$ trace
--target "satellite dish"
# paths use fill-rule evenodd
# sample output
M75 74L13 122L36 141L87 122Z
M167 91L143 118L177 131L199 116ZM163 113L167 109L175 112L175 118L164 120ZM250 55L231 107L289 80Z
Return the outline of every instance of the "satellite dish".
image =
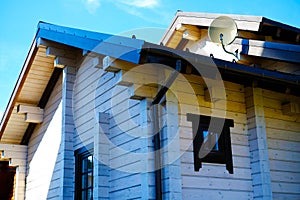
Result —
M220 41L221 35L222 35L223 43L225 46L231 44L234 40L237 35L237 26L235 22L232 18L225 16L221 16L213 20L208 29L208 35L212 42L220 44L222 43L221 39Z
M225 52L234 55L238 60L238 52L233 53L226 50L225 47L226 46L232 43L235 39L237 35L238 31L238 30L237 26L235 22L232 18L225 16L221 16L213 20L208 29L208 35L211 41L218 44L221 44L223 49Z

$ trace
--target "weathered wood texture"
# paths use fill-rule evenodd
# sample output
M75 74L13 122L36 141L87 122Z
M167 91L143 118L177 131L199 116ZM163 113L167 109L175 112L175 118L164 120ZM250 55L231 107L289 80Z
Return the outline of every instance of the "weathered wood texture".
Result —
M268 144L268 151L270 163L271 183L272 185L273 199L300 199L300 114L292 115L284 115L281 104L288 101L298 103L300 102L300 98L288 95L272 92L267 90L263 90L264 109Z
M16 187L14 190L14 199L21 199L21 200L25 198L25 185L26 181L25 181L27 166L26 168L27 154L27 146L23 145L22 145L1 144L0 145L0 151L1 153L0 160L5 159L9 159L10 161L10 166L13 166L17 168L16 173Z
M39 124L34 131L30 139L28 146L28 168L26 178L26 199L44 199L59 198L59 194L61 189L60 184L60 177L62 171L60 167L60 147L61 143L62 121L62 78L61 76L56 85L44 110L44 118L43 123Z

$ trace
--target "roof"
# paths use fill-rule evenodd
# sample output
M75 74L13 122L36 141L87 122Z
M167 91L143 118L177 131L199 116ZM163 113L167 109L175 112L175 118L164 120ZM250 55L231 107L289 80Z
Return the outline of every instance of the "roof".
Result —
M24 116L17 114L17 106L19 102L37 106L41 108L45 106L54 86L55 80L57 80L62 70L54 67L56 58L52 56L47 56L48 52L47 45L50 42L61 46L65 50L64 54L68 57L71 62L83 56L84 52L92 52L98 55L103 55L108 56L136 64L140 64L150 62L157 62L169 65L174 68L176 60L180 59L188 66L189 62L200 63L201 65L211 65L212 63L218 66L225 79L234 80L241 82L245 82L245 76L254 78L263 82L262 86L269 87L274 87L280 90L285 90L288 85L299 95L299 89L300 76L286 74L268 70L260 69L221 60L215 59L185 51L177 50L167 47L146 42L143 40L129 38L107 34L88 31L60 26L43 22L39 22L37 32L27 56L16 84L0 124L0 142L23 144L28 143L30 135L26 134L33 131L35 127L31 124L24 121Z
M144 43L144 40L135 39L114 35L83 30L72 28L60 26L43 22L38 23L38 29L36 37L36 40L45 39L70 46L89 51L118 58L125 60L129 62L138 63L139 59L140 52Z
M272 20L262 16L234 15L236 14L218 14L195 12L185 12L179 11L174 18L163 37L162 36L161 42L165 44L168 38L170 38L172 33L176 28L176 24L186 24L204 27L208 27L214 19L220 16L227 16L231 18L235 21L237 25L239 30L249 31L254 32L260 32L263 36L264 34L271 35L278 35L278 29L282 33L280 34L284 39L291 40L297 40L297 44L300 44L299 36L300 32L300 29L283 23Z

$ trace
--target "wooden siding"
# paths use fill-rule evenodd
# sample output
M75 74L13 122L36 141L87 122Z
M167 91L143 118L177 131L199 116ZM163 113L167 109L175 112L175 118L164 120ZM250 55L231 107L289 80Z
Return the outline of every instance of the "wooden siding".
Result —
M97 121L95 109L95 93L97 85L102 73L100 69L94 67L93 63L86 60L82 65L78 67L75 78L74 76L73 97L73 112L74 122L76 130L74 137L74 148L75 150L87 145L93 143L93 137L95 133L94 126Z
M182 200L182 183L180 153L181 153L180 142L180 132L178 128L178 103L175 94L169 91L166 95L166 102L162 104L160 111L160 122L161 138L162 160L162 181L163 199L167 199Z
M252 181L253 188L254 194L254 199L272 199L272 194L270 174L270 165L269 161L267 140L266 129L266 125L264 111L264 103L263 101L262 88L248 87L245 90L246 103L247 111L247 117L248 125L247 123L249 145L250 153L251 157L250 157Z
M45 108L44 119L43 123L38 125L33 133L28 145L28 167L26 179L27 183L26 188L26 199L35 199L58 198L60 187L59 182L61 174L59 173L61 172L60 163L58 162L61 137L62 126L62 104L61 100L62 96L62 76L58 81Z
M154 200L153 192L150 196L148 179L149 174L145 174L138 172L143 169L142 162L147 166L139 156L132 156L136 153L143 153L147 147L148 138L144 139L134 136L139 131L141 131L140 127L142 123L142 116L147 116L146 111L146 104L143 110L140 101L134 100L129 99L128 87L115 85L117 81L112 72L107 72L100 78L97 90L96 103L97 109L101 112L110 113L109 122L109 133L108 138L110 142L109 149L110 154L108 164L110 165L108 182L109 188L109 199L145 199L152 196ZM123 149L119 152L117 148ZM147 145L142 145L144 143Z
M270 164L271 180L273 196L273 199L300 199L300 115L283 115L282 112L281 104L287 101L300 102L300 98L265 90L263 91L264 101L264 108L268 145L269 149L268 149Z
M244 87L240 85L228 82L224 82L226 91L227 101L226 118L233 119L234 121L234 126L231 130L232 152L233 156L234 174L229 174L224 165L203 163L203 166L198 173L194 171L194 166L192 140L193 140L192 125L186 118L186 113L200 113L203 115L212 115L212 107L216 113L221 112L218 108L216 103L213 103L204 101L204 88L203 81L200 77L184 76L192 83L192 87L197 89L195 90L196 94L193 94L191 89L177 87L179 91L174 91L177 97L179 106L178 110L179 114L179 119L180 143L182 153L181 160L182 188L182 199L226 199L230 198L249 199L253 199L253 192L251 175L249 146L246 128L247 121L246 116L246 110L244 94ZM197 109L198 103L200 107Z
M86 58L85 62L78 68L74 86L73 105L73 111L75 126L74 145L74 149L78 149L85 145L94 144L94 157L95 161L94 172L94 197L105 199L149 199L155 199L153 173L142 173L143 169L147 166L148 158L143 159L139 156L131 156L135 153L144 153L147 157L148 146L152 147L151 137L141 138L133 134L147 134L148 129L141 130L142 124L147 125L148 121L147 107L150 104L145 100L141 101L129 99L130 95L126 86L116 85L119 81L119 76L112 72L104 72L99 65L95 66L93 59ZM122 151L116 151L118 147ZM150 158L148 162L153 163Z
M27 146L23 145L22 145L1 144L0 145L0 151L2 154L0 160L3 158L6 159L10 159L10 166L13 166L17 168L16 173L16 188L14 189L15 193L14 195L14 199L18 199L21 200L25 198L25 183L26 183L25 179L26 173L27 153Z
M93 145L94 149L92 153L94 157L94 199L98 198L103 199L108 199L109 183L108 185L109 173L108 168L102 163L98 160L99 156L107 156L107 153L102 152L106 150L104 142L99 138L100 134L99 125L99 113L95 110L96 100L96 89L102 76L103 71L95 66L92 58L86 57L83 63L77 68L76 77L74 77L73 94L72 100L73 110L73 114L75 130L73 141L74 150L79 149L85 146ZM101 123L105 123L102 119Z

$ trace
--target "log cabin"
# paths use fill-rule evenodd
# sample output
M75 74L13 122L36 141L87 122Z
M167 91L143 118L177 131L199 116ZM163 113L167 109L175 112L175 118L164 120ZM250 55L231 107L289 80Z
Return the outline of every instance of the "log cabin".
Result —
M300 29L264 17L183 12L179 11L157 45L144 40L82 30L47 23L39 22L37 31L1 121L0 130L0 194L2 199L159 199L186 200L213 199L300 199ZM238 52L238 57L225 52L220 45L212 42L208 35L209 25L220 16L232 17L237 26L237 36L231 44L226 46L227 51Z

